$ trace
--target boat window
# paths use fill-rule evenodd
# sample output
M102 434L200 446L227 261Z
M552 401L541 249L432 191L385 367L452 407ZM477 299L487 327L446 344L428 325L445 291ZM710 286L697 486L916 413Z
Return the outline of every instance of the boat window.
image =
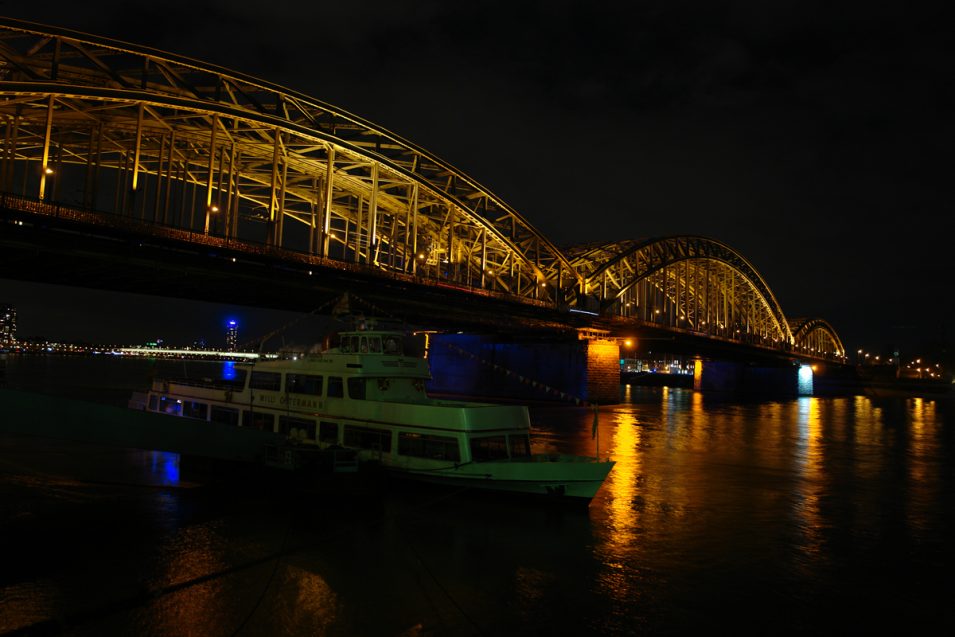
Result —
M445 460L456 462L460 460L460 453L458 441L452 437L419 434L410 432L398 432L398 453L402 455Z
M210 408L210 421L225 424L233 426L237 426L239 422L239 411L236 409L226 408L213 405Z
M281 374L276 372L271 372L253 371L251 375L250 388L255 389L274 391L279 391L281 386Z
M376 353L380 354L382 350L381 339L377 336L368 336L369 350L370 353Z
M298 374L286 374L286 391L289 393L321 396L322 392L323 376L318 375Z
M383 340L383 349L385 354L394 355L402 355L401 339L394 336L386 336Z
M323 421L320 423L319 434L319 442L334 444L338 443L338 423L334 422Z
M309 440L315 440L316 425L314 421L300 418L284 416L279 416L279 433L295 438L303 438Z
M518 458L529 457L531 456L529 435L524 434L514 434L509 435L510 449L510 454L511 458Z
M476 462L493 460L508 459L508 452L505 435L488 437L472 438L470 442L471 454L472 460Z
M357 400L366 400L366 378L353 377L348 379L348 390L349 398Z
M182 405L182 415L186 417L206 420L208 413L208 404L194 401L184 401Z
M157 411L158 397L154 394L149 396L148 405L148 411Z
M340 398L344 397L344 392L343 381L341 377L330 376L328 379L327 397L332 398Z
M358 426L346 425L344 429L344 446L375 450L390 453L391 449L391 433L386 430Z
M339 347L341 353L350 353L350 337L345 336L340 338Z
M360 352L363 353L367 353L368 351L368 339L365 335L360 338Z
M168 414L177 416L182 414L182 401L177 399L173 399L166 396L161 396L159 400L159 406L158 411Z
M360 350L360 336L354 335L350 337L351 344L350 345L350 353L358 353Z
M243 417L243 426L268 431L274 431L274 415L270 413L260 412L245 411Z

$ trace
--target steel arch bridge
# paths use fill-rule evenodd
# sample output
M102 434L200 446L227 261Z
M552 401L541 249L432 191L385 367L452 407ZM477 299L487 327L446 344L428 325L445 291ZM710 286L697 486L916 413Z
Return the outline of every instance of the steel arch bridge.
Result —
M592 311L786 349L794 345L794 335L767 283L743 257L724 244L699 237L678 237L561 249L493 193L433 154L366 120L302 94L227 69L140 46L43 25L0 18L0 117L3 125L0 152L0 191L143 223L159 229L187 230L192 240L280 248L317 263L378 270L428 283L442 283L533 305Z
M789 325L794 337L795 350L801 353L817 357L845 357L845 349L839 337L833 327L826 320L819 318L798 318L789 320Z
M745 258L723 243L702 237L682 236L576 247L570 251L575 269L584 275L583 294L599 300L601 311L712 335L783 348L792 344L793 338L782 310L765 281Z

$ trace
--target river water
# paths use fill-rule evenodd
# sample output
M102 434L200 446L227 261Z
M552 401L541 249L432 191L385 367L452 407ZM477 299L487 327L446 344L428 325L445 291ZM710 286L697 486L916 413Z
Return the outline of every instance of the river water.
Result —
M740 402L664 388L622 388L622 403L599 409L599 452L617 463L589 509L570 510L383 483L373 478L305 490L279 484L197 482L180 469L178 455L12 436L0 438L0 634L137 635L585 635L683 634L721 631L754 634L942 634L955 628L952 606L955 526L955 403L950 399L807 398ZM131 389L142 388L157 365L142 360L24 357L7 360L7 386L122 404ZM532 409L535 450L594 454L590 410L550 405Z

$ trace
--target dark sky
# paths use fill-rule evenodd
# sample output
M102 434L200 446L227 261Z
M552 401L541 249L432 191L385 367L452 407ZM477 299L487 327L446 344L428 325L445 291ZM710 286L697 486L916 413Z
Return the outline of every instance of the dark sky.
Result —
M0 1L0 13L132 41L222 65L307 93L379 124L446 159L504 199L557 244L695 233L724 241L747 258L766 279L788 317L819 316L831 321L849 350L898 342L909 346L924 339L955 336L953 295L951 157L955 135L955 63L949 15L909 3L659 1L614 3L545 1L434 2L360 1L263 2L190 0L155 3L50 1L29 3ZM22 306L21 332L53 332L67 321L51 322L49 310L36 309L36 327L26 323L31 301L23 285L0 280L0 297ZM128 340L160 328L117 316L99 323ZM153 307L157 302L141 299L130 306ZM206 307L212 316L233 311Z

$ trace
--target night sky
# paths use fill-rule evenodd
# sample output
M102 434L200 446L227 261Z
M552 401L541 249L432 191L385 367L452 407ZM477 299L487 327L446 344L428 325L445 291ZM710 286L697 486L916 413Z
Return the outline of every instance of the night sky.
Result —
M788 317L819 316L833 324L848 349L896 344L908 347L953 336L951 158L955 133L955 59L948 15L904 2L875 3L674 1L613 3L545 1L434 2L360 1L320 2L172 1L148 4L49 0L41 3L0 2L1 14L135 42L232 68L305 93L373 121L449 161L508 202L557 244L685 234L706 235L736 248L764 276ZM100 341L141 341L163 332L171 340L189 341L201 334L219 336L230 313L255 326L277 325L292 315L139 297L102 307L117 295L0 281L0 299L19 306L21 333ZM169 319L185 312L197 320L171 332Z

